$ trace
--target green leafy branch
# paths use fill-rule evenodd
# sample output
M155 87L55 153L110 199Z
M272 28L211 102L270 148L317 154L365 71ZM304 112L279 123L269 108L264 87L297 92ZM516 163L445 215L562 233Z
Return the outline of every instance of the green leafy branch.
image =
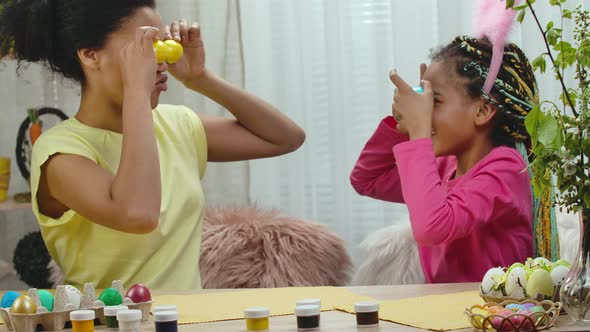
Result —
M552 21L548 22L544 29L534 8L535 0L527 0L523 4L515 6L515 0L506 0L507 7L518 11L518 21L522 23L527 13L531 14L540 32L546 50L532 61L533 70L542 73L547 71L548 62L563 90L559 97L564 106L558 106L554 101L543 101L528 114L525 123L527 130L531 136L532 152L535 158L531 165L533 176L532 182L537 196L554 187L558 189L559 193L557 202L569 211L576 211L583 207L590 207L590 178L589 173L590 165L585 165L590 155L590 141L589 135L590 120L590 13L579 6L573 11L563 8L568 0L546 0L550 5L556 7L560 13L559 27ZM564 39L564 20L574 20L573 44ZM564 80L565 72L571 68L575 74L578 85L575 89L567 87ZM551 176L556 178L556 184L552 185ZM568 107L572 113L567 113Z

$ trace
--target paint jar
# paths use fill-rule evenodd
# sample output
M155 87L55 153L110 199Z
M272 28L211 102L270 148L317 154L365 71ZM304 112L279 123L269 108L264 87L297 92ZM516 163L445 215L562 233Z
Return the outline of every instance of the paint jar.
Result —
M119 326L117 318L117 312L123 310L128 310L128 306L108 306L104 308L104 314L106 323L106 327L109 329L118 329Z
M177 307L174 305L163 305L159 306L153 306L151 310L153 315L154 314L157 312L162 311L177 311Z
M296 306L307 305L316 305L321 307L321 300L319 299L302 299L296 301Z
M378 314L380 307L379 303L373 302L359 302L354 305L356 316L357 323L357 327L361 328L366 327L373 327L379 325L379 314Z
M248 332L268 332L269 328L270 309L266 307L255 307L253 308L249 308L244 310L244 316L246 320L246 326Z
M311 331L318 330L320 323L320 314L321 308L317 305L300 305L295 307L295 314L297 318L297 323L298 331Z
M141 324L142 314L141 310L133 309L135 310L121 310L116 313L119 326L119 330L122 332L141 332Z
M72 327L72 332L94 332L94 326L95 312L92 310L78 310L70 312L70 319Z
M178 332L178 315L177 311L156 311L154 315L155 326L156 332Z

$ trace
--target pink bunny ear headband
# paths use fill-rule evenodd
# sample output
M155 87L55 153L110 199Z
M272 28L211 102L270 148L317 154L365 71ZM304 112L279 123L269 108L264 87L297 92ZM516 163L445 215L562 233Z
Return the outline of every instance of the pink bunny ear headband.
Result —
M506 9L506 0L480 0L478 6L478 10L474 18L475 36L477 38L487 37L491 42L493 46L492 58L486 80L483 89L486 95L489 95L497 77L503 60L504 52L504 47L509 33L514 23L516 12L513 8ZM521 0L516 0L515 5L519 4Z

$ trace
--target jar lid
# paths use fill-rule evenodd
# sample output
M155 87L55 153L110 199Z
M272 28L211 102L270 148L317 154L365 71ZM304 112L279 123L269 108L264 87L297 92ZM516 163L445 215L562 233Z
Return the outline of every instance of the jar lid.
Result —
M95 312L92 310L79 310L75 311L70 312L70 320L75 321L83 321L94 320L95 318Z
M305 305L316 305L321 307L321 300L319 299L303 299L296 301L296 306Z
M298 305L300 306L296 306L295 311L296 316L301 317L315 316L320 315L321 308L317 305Z
M356 314L357 313L361 313L378 312L380 308L380 307L379 303L375 302L359 302L354 305Z
M127 310L129 309L128 306L118 305L114 306L108 306L104 308L104 312L105 316L116 316L117 312L123 310Z
M177 311L158 311L154 313L154 320L157 322L166 322L177 321L178 319L178 315Z
M134 309L132 310L121 310L117 312L116 317L117 315L117 320L122 321L129 322L136 321L140 321L142 317L142 314L140 310Z
M175 305L162 305L160 306L156 306L152 307L152 313L155 313L161 311L177 311L177 306Z
M247 318L265 318L270 316L270 309L267 307L252 307L254 308L249 308L244 310L244 317Z

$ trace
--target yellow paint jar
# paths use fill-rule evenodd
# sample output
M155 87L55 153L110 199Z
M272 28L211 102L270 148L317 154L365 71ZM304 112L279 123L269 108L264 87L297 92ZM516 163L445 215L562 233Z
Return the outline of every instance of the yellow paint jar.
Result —
M92 310L78 310L70 312L70 317L72 328L72 332L94 332L94 326L95 312Z
M244 316L246 320L246 324L247 332L269 332L269 325L270 309L266 307L255 307L253 308L249 308L244 310Z
M4 157L0 157L0 202L6 201L8 197L8 193L10 177L10 173L11 163L10 158Z

